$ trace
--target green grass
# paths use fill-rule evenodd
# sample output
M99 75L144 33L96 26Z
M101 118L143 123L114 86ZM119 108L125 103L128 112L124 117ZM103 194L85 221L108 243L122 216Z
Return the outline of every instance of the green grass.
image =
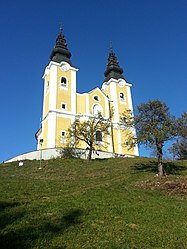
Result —
M0 166L0 245L2 249L41 248L71 249L82 248L104 249L153 248L164 248L173 249L187 248L187 197L183 194L170 195L162 190L142 188L142 182L155 180L156 162L152 159L138 158L132 159L121 159L96 160L89 162L77 159L59 159L42 162L42 169L39 171L39 161L25 161L23 167L18 167L18 163L14 163ZM186 180L187 162L165 162L166 169L171 175L169 179Z

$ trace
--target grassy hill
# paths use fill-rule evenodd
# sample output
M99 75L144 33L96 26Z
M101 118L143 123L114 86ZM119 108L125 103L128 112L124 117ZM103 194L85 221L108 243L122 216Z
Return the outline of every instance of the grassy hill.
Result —
M187 161L175 162L165 162L165 167L169 175L162 179L155 177L156 163L154 159L136 158L96 160L90 162L77 159L57 159L42 162L42 169L39 169L39 161L25 161L23 167L18 167L18 163L13 163L0 166L0 244L2 249L43 248L69 249L84 248L102 249L155 248L187 248Z

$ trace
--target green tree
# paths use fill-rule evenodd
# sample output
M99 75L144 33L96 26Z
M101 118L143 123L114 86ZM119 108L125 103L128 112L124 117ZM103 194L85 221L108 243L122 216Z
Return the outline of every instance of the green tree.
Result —
M163 152L163 147L165 142L171 139L176 136L177 132L176 127L176 121L174 117L169 113L169 109L167 105L159 100L151 100L147 103L143 103L137 107L138 113L134 119L137 135L137 142L141 144L145 144L151 148L156 148L157 157L158 163L158 173L161 177L164 175L163 162L162 164Z
M124 144L124 148L126 146L128 146L128 149L130 149L134 147L136 145L137 141L135 129L135 123L133 114L131 110L127 109L125 109L120 118L119 126L120 126L123 131L125 131L127 143L129 145Z
M87 145L89 149L88 160L91 160L92 152L94 143L96 140L96 133L99 131L100 134L102 134L102 136L109 135L110 120L108 119L104 119L100 113L96 114L98 115L90 116L88 119L88 120L81 121L80 118L76 118L72 125L71 126L69 130L68 128L68 133L71 139L74 140L75 146L77 147L81 142L85 142Z
M172 153L174 158L181 159L187 159L187 114L185 111L180 118L179 117L177 121L178 133L178 138L176 142L169 148L170 153Z

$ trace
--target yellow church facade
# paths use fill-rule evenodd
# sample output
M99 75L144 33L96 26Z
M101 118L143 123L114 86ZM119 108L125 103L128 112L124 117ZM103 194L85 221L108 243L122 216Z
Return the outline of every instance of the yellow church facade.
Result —
M131 110L133 114L133 109L131 93L131 84L126 81L123 75L123 71L120 67L112 48L110 48L107 67L104 74L105 78L102 84L101 89L97 87L89 92L83 93L76 93L76 86L77 82L76 77L78 70L71 62L71 54L67 47L66 41L61 29L56 41L55 47L52 51L50 58L50 62L45 69L45 72L43 76L44 82L43 105L43 110L41 127L36 134L36 137L38 142L37 149L63 148L69 145L68 130L77 117L82 121L87 120L100 112L105 119L111 118L110 117L111 110L113 110L113 115L111 123L111 128L108 136L96 136L94 145L94 149L114 153L118 155L133 156L138 156L138 146L131 148L128 142L129 140L129 136L135 136L135 129L125 129L125 126L120 125L121 118L125 110ZM83 142L78 147L82 149L87 149L87 144Z

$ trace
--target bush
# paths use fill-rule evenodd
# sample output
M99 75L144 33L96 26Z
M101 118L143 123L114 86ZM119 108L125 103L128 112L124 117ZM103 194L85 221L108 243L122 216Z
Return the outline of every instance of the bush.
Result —
M69 158L75 158L76 157L76 153L74 148L69 146L68 146L64 148L63 148L60 153L62 158L68 159Z

